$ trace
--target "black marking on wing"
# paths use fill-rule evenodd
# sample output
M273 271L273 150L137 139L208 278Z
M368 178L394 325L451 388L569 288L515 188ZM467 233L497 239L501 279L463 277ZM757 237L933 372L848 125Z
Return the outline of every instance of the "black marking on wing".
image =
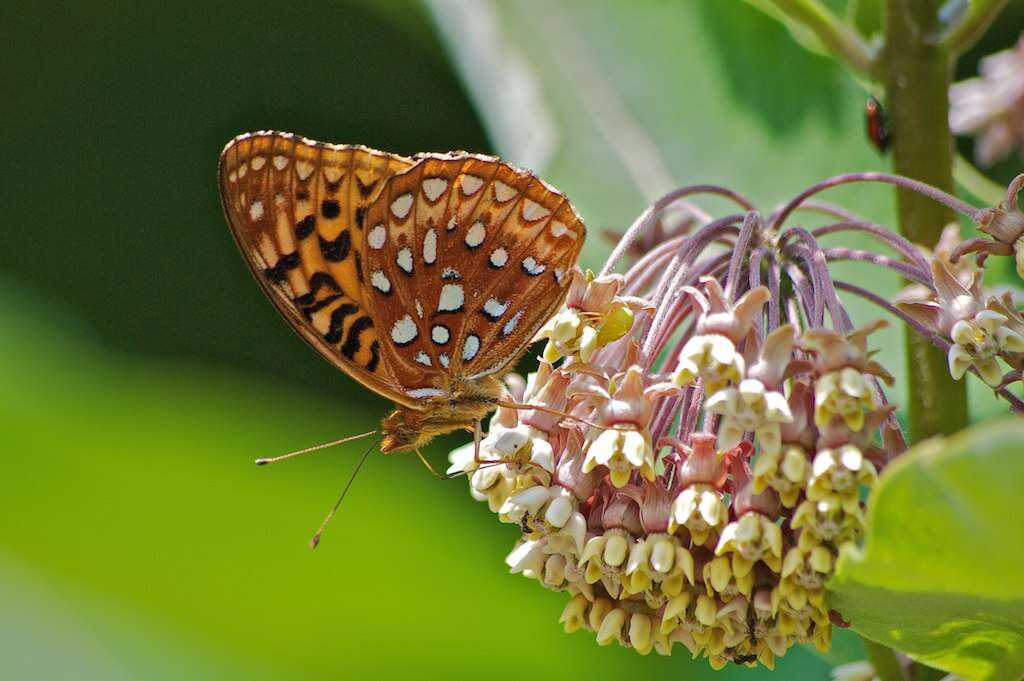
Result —
M294 269L300 265L300 259L298 253L294 251L281 256L275 265L264 269L264 275L271 281L275 283L280 283L285 280L287 271Z
M315 293L324 286L327 286L337 293L341 293L342 289L331 274L324 272L315 272L310 279L311 292Z
M377 184L377 180L371 180L368 184L364 184L361 180L357 174L356 178L357 186L360 193L363 198L366 198L370 196Z
M333 262L340 262L346 259L349 253L351 244L351 239L348 230L343 230L334 241L328 241L319 236L319 242L321 251L325 260Z
M380 343L375 339L370 346L371 357L369 361L366 365L366 369L372 373L375 371L379 363L380 355Z
M293 299L294 303L299 306L306 306L311 305L316 302L316 295L321 288L325 286L329 287L336 293L341 293L341 289L330 274L323 272L315 272L309 280L310 291ZM331 299L337 299L336 295Z
M347 303L340 306L331 313L329 328L323 339L332 344L337 343L341 340L343 324L346 317L359 311L359 309L355 304Z
M332 199L322 200L321 207L321 213L325 219L332 219L338 217L340 214L340 206L338 201Z
M349 359L353 359L355 355L359 350L361 346L359 338L360 333L364 330L373 327L373 322L368 316L361 316L351 325L346 335L345 341L341 349L342 354Z
M364 226L365 217L366 213L366 207L361 206L356 208L354 217L355 219L355 224L357 228L362 229Z
M304 316L309 320L311 320L313 314L327 306L343 296L340 294L326 296L325 298L306 307L301 310Z
M295 229L295 234L298 239L302 240L309 236L315 230L316 218L311 214L305 217L296 224Z

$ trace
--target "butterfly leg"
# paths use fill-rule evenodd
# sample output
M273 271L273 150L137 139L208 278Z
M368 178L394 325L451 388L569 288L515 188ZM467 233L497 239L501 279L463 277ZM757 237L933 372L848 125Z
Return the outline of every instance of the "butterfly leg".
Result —
M438 479L449 479L449 476L445 476L438 473L424 456L418 448L414 451L421 462L434 477Z
M480 454L480 447L482 434L481 427L481 423L479 420L474 423L473 435L474 439L474 462L479 466L482 462L479 456Z

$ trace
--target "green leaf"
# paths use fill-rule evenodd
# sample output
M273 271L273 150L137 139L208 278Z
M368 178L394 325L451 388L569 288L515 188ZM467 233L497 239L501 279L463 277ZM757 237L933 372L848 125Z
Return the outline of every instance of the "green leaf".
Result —
M841 613L853 629L866 637L902 651L927 664L979 681L1017 681L1024 673L1024 526L1018 509L1024 477L1024 420L1017 418L975 427L948 438L928 440L909 451L883 474L869 504L869 530L865 548L844 553L838 563L836 575L830 584L831 606Z
M826 47L813 31L800 22L793 19L769 0L744 0L749 4L784 25L789 32L793 40L809 51L822 56L828 56L828 51Z
M846 15L848 20L864 37L869 38L881 35L883 28L883 8L881 0L851 0L847 7Z

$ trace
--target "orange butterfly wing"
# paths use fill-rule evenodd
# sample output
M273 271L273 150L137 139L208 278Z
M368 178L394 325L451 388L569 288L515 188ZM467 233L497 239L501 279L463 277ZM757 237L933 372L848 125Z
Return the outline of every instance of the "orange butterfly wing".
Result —
M333 364L369 388L398 403L415 408L418 402L404 393L401 380L381 357L382 340L364 299L363 268L364 219L367 211L390 177L412 166L413 160L359 146L323 144L286 133L260 132L238 136L225 147L220 159L219 178L222 203L231 231L256 279L277 308L301 336Z
M530 174L489 157L461 153L421 155L413 167L392 177L365 215L366 301L382 340L382 355L402 387L416 396L433 395L452 377L470 380L501 371L518 358L539 328L563 301L585 234L584 224L563 195Z

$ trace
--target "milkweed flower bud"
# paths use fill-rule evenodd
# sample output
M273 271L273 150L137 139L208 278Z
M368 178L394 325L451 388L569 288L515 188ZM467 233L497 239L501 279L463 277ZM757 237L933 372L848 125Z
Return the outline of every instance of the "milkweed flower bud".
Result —
M634 316L634 308L643 308L646 304L635 298L624 299L617 296L624 283L624 278L620 275L596 276L589 270L584 274L575 269L566 302L566 309L552 317L538 333L535 340L549 339L543 355L546 361L553 362L562 357L577 354L583 362L588 362L596 350L623 337L632 327Z

